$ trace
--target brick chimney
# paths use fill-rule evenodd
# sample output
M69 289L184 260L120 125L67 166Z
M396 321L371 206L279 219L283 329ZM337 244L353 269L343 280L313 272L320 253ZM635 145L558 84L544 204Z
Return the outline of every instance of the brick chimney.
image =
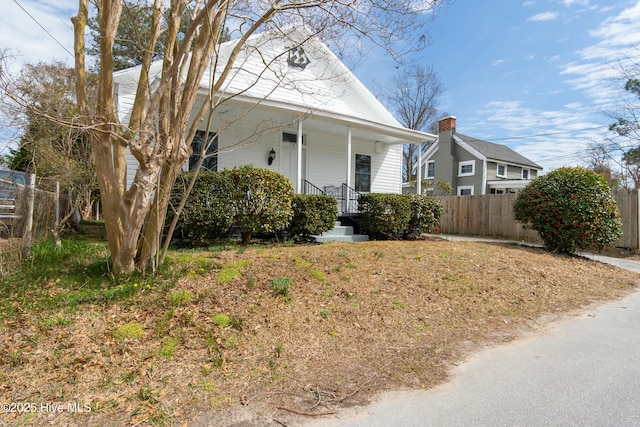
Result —
M447 131L452 131L452 133L455 133L456 123L456 117L454 116L446 116L448 117L441 118L438 123L439 123L439 132L441 133Z
M439 120L439 144L442 148L444 152L453 157L455 152L453 140L453 136L456 132L456 116L447 116Z

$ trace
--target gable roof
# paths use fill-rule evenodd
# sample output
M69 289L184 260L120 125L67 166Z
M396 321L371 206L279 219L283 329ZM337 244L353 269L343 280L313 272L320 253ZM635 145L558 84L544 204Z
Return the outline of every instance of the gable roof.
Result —
M453 136L459 142L464 142L484 156L489 160L502 161L508 163L514 163L520 165L529 166L529 167L542 170L541 166L513 150L507 146L486 141L471 137L458 133Z
M314 112L321 111L335 113L356 118L372 120L386 125L401 127L400 123L392 115L333 53L333 52L304 26L291 26L279 31L268 31L257 34L248 39L237 58L226 82L223 91L230 94L237 94L258 100L267 98L271 102L279 102L298 105ZM310 62L306 67L302 68L289 65L289 50L301 46ZM226 63L232 50L236 46L237 40L222 44L218 56L218 61L222 64ZM210 73L204 73L202 84L205 89L210 79ZM221 70L216 70L216 77L220 76Z
M391 137L387 142L398 142L402 140L416 142L434 139L436 135L404 128L397 120L336 56L333 52L304 26L290 26L282 29L262 32L249 37L236 58L223 86L216 95L220 100L233 95L233 100L253 106L259 103L263 106L299 115L308 115L347 125L352 125L372 131L379 131ZM210 67L204 74L200 84L203 93L208 92L209 84L222 76L223 68L239 40L233 40L220 45L217 54L212 58ZM114 80L135 85L139 74L139 67L114 73ZM305 67L289 65L290 50L302 47L309 62ZM161 60L152 65L152 72L161 73Z

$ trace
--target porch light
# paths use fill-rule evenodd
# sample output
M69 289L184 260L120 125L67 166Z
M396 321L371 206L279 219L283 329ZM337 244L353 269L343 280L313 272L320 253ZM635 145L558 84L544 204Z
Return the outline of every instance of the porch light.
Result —
M269 153L268 160L268 165L272 165L273 161L275 160L276 154L275 150L272 148Z

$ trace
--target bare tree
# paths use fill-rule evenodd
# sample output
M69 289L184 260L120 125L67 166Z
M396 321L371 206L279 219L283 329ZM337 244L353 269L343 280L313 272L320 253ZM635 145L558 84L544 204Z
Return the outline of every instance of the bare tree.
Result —
M5 113L16 118L21 117L22 136L20 138L18 148L5 158L10 168L34 173L40 178L49 178L50 182L58 181L65 194L72 196L70 202L73 208L78 208L82 217L87 219L91 212L92 194L97 187L93 165L92 151L81 128L73 125L78 119L78 113L75 101L75 73L73 69L59 62L49 63L26 64L16 79L9 79L10 84L2 108Z
M158 261L161 236L171 189L183 165L192 153L188 141L192 140L201 121L221 103L218 94L232 72L235 61L251 36L259 31L270 30L277 31L287 24L295 22L305 26L317 34L331 35L342 41L349 34L349 46L359 45L358 39L369 39L393 53L405 34L413 36L431 20L437 0L329 1L325 0L283 1L251 0L153 0L153 10L148 20L149 35L141 62L136 96L128 123L120 123L114 105L113 47L123 8L123 0L97 0L100 50L98 91L96 109L91 109L87 100L87 82L85 58L85 41L90 0L79 0L79 13L72 19L75 33L75 65L77 80L77 100L89 140L93 148L107 234L115 275L127 274L137 269L145 271L153 270ZM202 108L195 109L196 96L201 87L201 81L211 63L218 69ZM154 58L154 48L162 32L165 36L161 71L157 80L150 81L150 67ZM235 41L224 61L218 55L219 41L229 21L239 28L231 34ZM128 150L139 163L132 184L127 190L126 177L126 158ZM185 16L189 16L190 22L179 38Z
M418 67L410 72L404 72L394 77L383 95L387 105L395 111L401 124L410 129L433 132L433 124L437 122L439 114L437 106L440 97L444 90L443 86L435 70L431 67L427 68ZM419 150L417 144L408 144L403 147L403 177L405 181L416 181L416 176L415 168L418 163Z

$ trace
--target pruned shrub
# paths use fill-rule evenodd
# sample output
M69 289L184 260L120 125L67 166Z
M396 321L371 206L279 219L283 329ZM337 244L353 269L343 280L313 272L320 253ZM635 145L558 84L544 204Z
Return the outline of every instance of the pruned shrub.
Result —
M534 179L529 185L519 192L513 207L514 218L538 232L547 250L564 253L573 253L585 250L601 250L614 244L622 235L622 228L616 203L612 196L605 178L601 174L582 168L564 167Z
M408 227L405 231L404 238L414 238L438 225L443 212L443 207L441 202L433 197L423 195L409 194L404 196L409 199L410 203L411 214Z
M256 168L250 165L246 165L222 171L221 174L231 182L229 203L233 211L234 220L240 232L243 242L249 242L254 233L273 233L284 229L288 226L293 214L292 206L293 188L289 180L284 176L276 172L261 168Z
M288 228L289 233L293 236L305 239L312 235L319 235L333 228L338 217L337 201L334 197L326 195L312 195L298 194L293 196L292 209L293 207L293 216Z
M385 239L394 238L401 235L408 228L411 217L411 204L409 198L400 194L388 194L368 193L360 195L359 202L359 209L362 214L362 226L372 239Z
M193 244L204 244L226 233L232 225L233 213L230 204L231 181L219 173L206 170L201 170L179 218L174 234L175 238L181 238L189 240ZM171 202L167 215L167 225L171 222L177 207L195 171L190 171L180 174L172 191Z

